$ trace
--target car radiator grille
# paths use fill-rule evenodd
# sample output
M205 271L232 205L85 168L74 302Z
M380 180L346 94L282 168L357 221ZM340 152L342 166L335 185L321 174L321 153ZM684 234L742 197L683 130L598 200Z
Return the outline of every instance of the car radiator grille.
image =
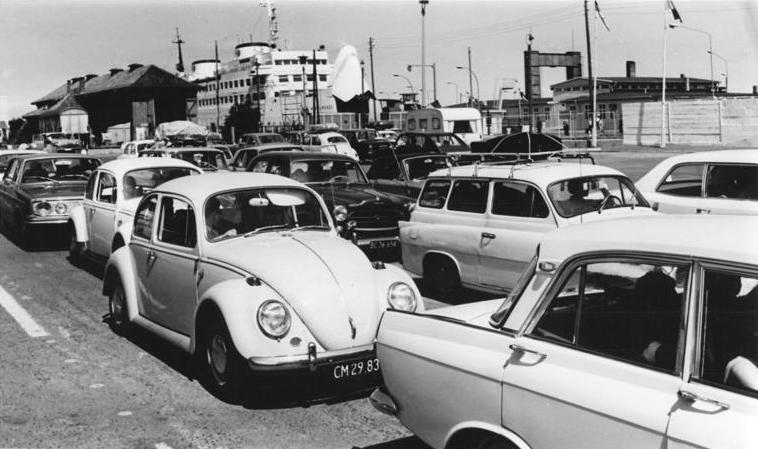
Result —
M349 214L349 219L356 222L355 230L360 238L364 234L368 237L376 236L378 232L382 235L392 236L397 235L398 225L398 221L402 219L407 219L407 214L402 210L396 210L379 209L373 208L364 208L353 211Z

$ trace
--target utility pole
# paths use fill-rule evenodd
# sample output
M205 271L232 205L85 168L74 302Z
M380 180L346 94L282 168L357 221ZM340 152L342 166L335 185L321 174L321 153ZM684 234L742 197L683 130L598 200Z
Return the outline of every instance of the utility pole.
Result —
M468 62L469 84L469 106L470 108L473 104L473 89L472 78L471 57L471 48L469 45L468 50Z
M216 97L216 121L217 131L220 130L220 95L219 91L220 85L219 62L218 49L217 41L214 41L215 53L215 67L216 83L215 87Z
M426 102L425 99L427 91L426 87L425 66L426 65L425 58L425 10L430 0L419 0L421 7L421 51L422 84L421 103L422 108L426 106Z
M176 40L175 40L171 42L177 44L178 50L178 63L176 67L177 72L184 72L184 68L182 51L181 46L184 42L180 37L178 27L176 29Z
M527 38L528 44L527 48L526 67L526 90L528 105L528 118L529 132L531 133L533 129L533 108L532 104L533 92L533 85L531 77L532 61L531 62L532 50L532 42L535 38L530 31Z
M254 78L256 87L256 99L257 103L258 115L257 131L262 133L262 112L261 108L260 81L259 67L260 63L257 56L255 58L255 74Z
M316 51L314 48L313 53L313 101L314 119L316 124L320 123L319 101L318 96L318 83L317 66Z
M596 112L592 103L592 98L594 98L594 86L592 81L593 77L591 49L591 39L589 25L589 6L588 4L589 0L584 0L585 25L588 61L589 100L588 104L591 110L590 120L591 124L591 147L597 147L596 126Z
M369 39L369 48L371 68L371 80L373 99L372 98L373 106L373 115L375 124L378 123L377 119L376 100L376 95L374 74L374 70L373 47L373 39L371 36Z

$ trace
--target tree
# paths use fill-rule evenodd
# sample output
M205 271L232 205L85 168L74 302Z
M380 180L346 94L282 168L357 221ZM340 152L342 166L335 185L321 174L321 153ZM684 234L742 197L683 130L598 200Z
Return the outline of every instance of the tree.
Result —
M227 142L232 142L231 130L233 126L236 138L245 133L259 132L258 126L259 122L259 112L257 108L253 108L251 102L247 101L245 103L235 104L230 108L228 116L225 120L223 128L221 131L224 138Z

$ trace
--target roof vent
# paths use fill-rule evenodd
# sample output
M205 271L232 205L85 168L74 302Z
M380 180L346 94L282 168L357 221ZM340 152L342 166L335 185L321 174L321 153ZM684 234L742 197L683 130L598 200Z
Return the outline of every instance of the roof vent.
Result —
M143 67L143 65L138 63L128 64L129 72L131 72L141 67Z
M123 69L119 68L111 68L109 71L111 76L112 76L118 73L123 71Z
M97 77L100 75L94 74L88 74L84 76L87 81Z

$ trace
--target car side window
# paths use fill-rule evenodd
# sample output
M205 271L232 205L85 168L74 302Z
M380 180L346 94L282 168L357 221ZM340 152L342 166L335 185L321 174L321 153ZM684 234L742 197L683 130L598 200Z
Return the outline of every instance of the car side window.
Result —
M19 170L20 164L21 163L17 160L13 160L7 170L5 174L4 179L8 179L10 183L11 182L15 181L15 178Z
M489 183L487 181L475 180L456 180L453 185L447 207L448 210L476 213L484 213L486 209L487 203Z
M431 180L426 182L419 198L419 206L438 209L442 209L447 199L451 184L451 181L447 180Z
M145 198L141 203L135 214L135 219L133 233L134 235L150 240L152 233L152 227L157 201L157 195L153 195Z
M266 173L278 175L283 175L284 173L283 166L285 165L281 159L272 159L269 164L267 168Z
M534 337L555 341L602 355L670 372L675 372L678 349L683 340L681 336L683 317L685 282L688 276L688 265L655 264L630 261L610 261L580 264L566 277L560 289L552 298L530 333Z
M700 163L698 164L686 164L680 165L671 170L656 190L658 192L672 195L690 197L702 197L702 181L705 168L705 164Z
M84 198L92 200L94 195L95 185L98 173L97 172L91 176L88 180L85 190L85 193Z
M105 172L101 172L97 186L96 201L105 203L114 204L116 201L116 180L114 176Z
M520 217L545 218L549 216L549 209L544 199L538 190L534 187L525 183L507 182L494 182L493 191L492 214L499 215Z
M716 385L758 395L758 276L748 276L720 270L705 269L703 275L702 312L703 316L699 331L702 351L699 355L699 366L694 377Z
M158 229L157 240L161 242L190 248L194 248L197 240L197 236L194 212L192 208L186 201L176 198L165 196L161 199L160 218Z
M709 165L706 183L706 197L713 198L744 199L758 199L758 165L751 166L747 165L725 164L721 165Z

